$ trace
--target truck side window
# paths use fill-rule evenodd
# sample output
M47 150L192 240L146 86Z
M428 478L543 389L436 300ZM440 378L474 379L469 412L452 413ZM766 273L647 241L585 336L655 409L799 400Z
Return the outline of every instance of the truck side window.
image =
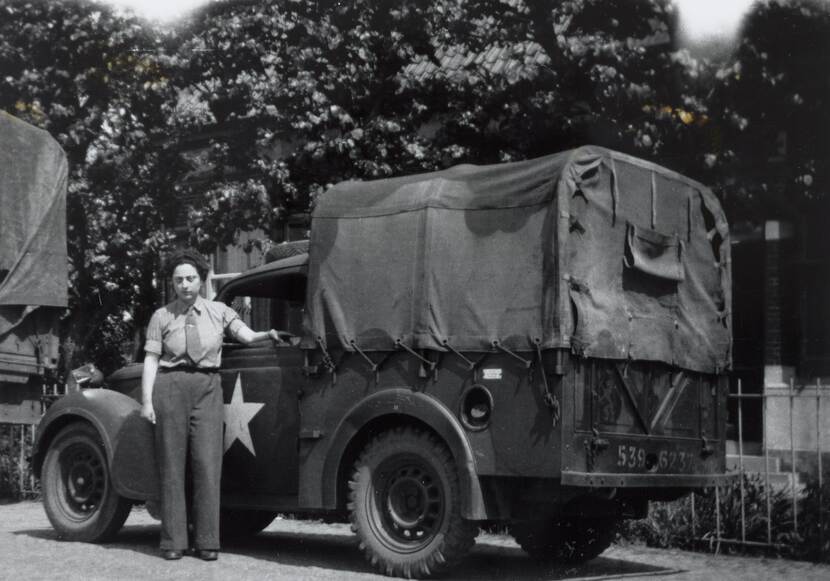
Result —
M248 279L243 276L227 283L226 294L220 299L233 308L239 315L243 322L255 331L266 331L273 328L279 331L284 331L298 336L302 334L303 311L307 279L304 271L287 270L271 273L267 276L255 276Z
M282 331L286 331L295 335L300 333L302 328L303 303L283 299L252 296L236 296L230 301L230 305L239 315L245 324L255 331L266 331L272 328Z

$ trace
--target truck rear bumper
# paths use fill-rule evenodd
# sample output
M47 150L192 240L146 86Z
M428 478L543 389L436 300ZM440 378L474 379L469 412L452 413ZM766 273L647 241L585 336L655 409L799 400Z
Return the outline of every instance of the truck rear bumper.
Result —
M714 474L646 474L608 473L563 471L561 477L561 484L569 486L592 487L664 487L691 488L708 487L728 484L738 477L738 473Z

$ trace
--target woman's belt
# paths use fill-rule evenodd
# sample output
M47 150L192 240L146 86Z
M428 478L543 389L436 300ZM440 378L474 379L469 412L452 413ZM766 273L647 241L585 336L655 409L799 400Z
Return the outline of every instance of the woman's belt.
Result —
M188 373L218 373L220 370L220 368L210 367L199 367L179 365L180 366L165 367L167 366L159 366L159 371L164 372L169 372L178 371Z

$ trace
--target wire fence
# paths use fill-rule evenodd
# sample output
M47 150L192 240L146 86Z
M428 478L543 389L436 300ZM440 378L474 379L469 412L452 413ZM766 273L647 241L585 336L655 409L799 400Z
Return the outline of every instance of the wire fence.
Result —
M719 487L691 495L688 499L691 521L690 532L694 540L707 542L717 552L723 544L788 552L797 552L792 544L809 542L817 550L820 559L825 560L829 557L826 541L830 520L824 496L830 496L826 490L823 457L827 448L821 441L829 435L822 425L830 419L821 409L830 398L830 390L818 380L813 384L797 386L792 379L787 388L767 389L762 393L746 393L739 379L736 392L728 396L737 402L737 476L735 484ZM762 441L760 445L760 456L745 454L744 421L744 403L761 400ZM786 470L779 470L779 463L786 460L789 465ZM709 526L700 526L708 518ZM775 425L771 426L770 418L775 419Z
M37 498L40 494L39 484L31 469L30 458L34 444L37 426L33 424L7 423L0 423L0 498L24 499ZM41 412L45 412L51 403L64 395L66 391L66 386L57 382L44 383L41 395Z

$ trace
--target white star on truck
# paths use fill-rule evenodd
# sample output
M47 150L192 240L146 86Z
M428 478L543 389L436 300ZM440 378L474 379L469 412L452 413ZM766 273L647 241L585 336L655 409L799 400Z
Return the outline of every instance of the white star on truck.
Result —
M250 451L252 455L256 456L249 428L249 423L265 404L259 403L245 402L243 397L241 375L238 372L230 404L224 404L224 422L225 426L224 439L224 454L230 447L237 439Z

